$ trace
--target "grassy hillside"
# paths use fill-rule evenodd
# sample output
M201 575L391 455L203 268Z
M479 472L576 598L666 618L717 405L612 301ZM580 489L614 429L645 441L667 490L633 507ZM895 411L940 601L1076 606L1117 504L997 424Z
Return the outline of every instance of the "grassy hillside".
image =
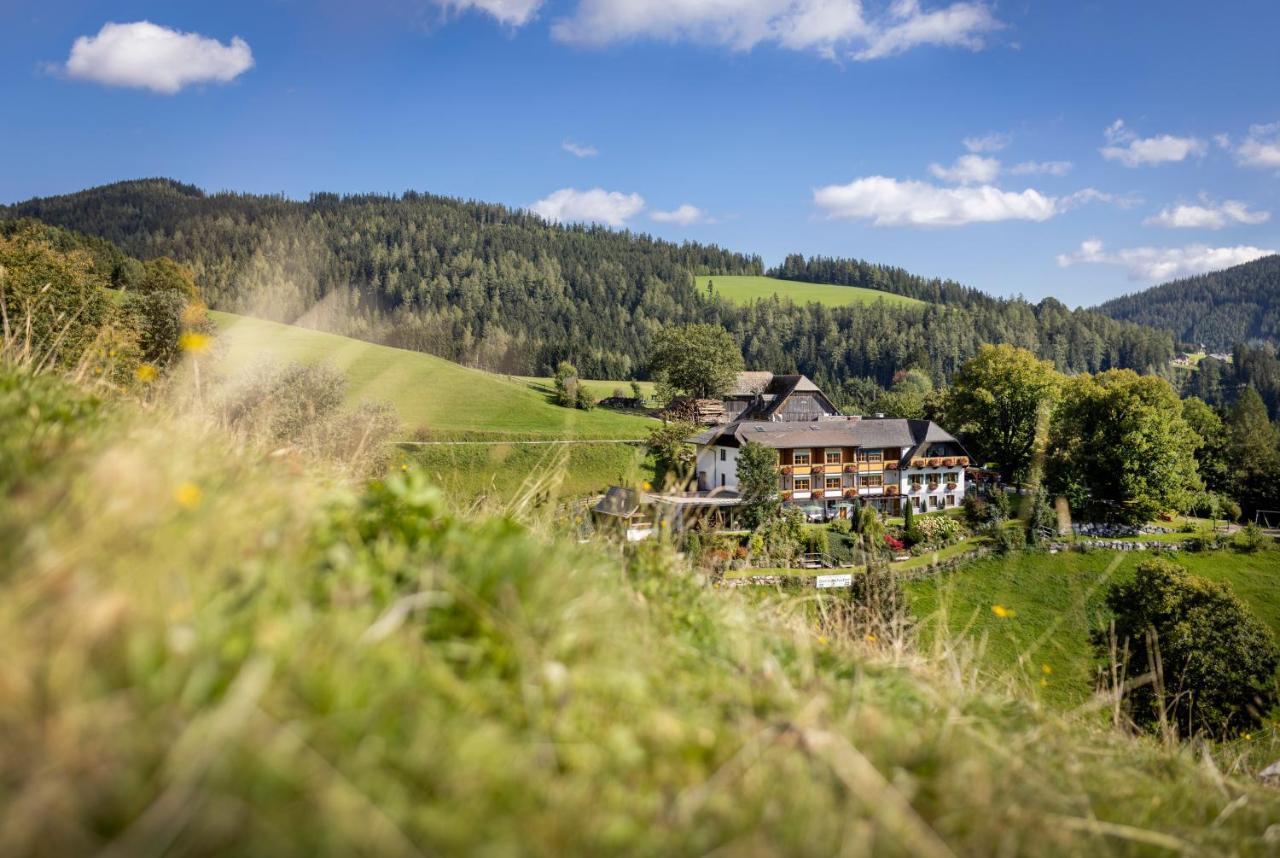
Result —
M1093 553L1029 554L982 560L947 574L909 584L908 592L914 612L928 637L957 637L969 640L979 649L979 662L993 673L1011 676L1048 702L1058 706L1075 706L1087 701L1094 688L1094 665L1090 642L1092 631L1106 627L1104 596L1110 583L1128 577L1144 555L1137 553L1094 552ZM1198 576L1226 582L1279 637L1280 632L1280 551L1272 550L1251 555L1228 552L1178 554L1176 561ZM993 609L997 604L1013 614L1001 618Z
M631 381L622 381L583 379L582 383L596 400L614 395L617 390L621 389L625 397L632 397ZM511 376L512 379L526 384L533 389L545 395L549 395L553 390L553 379L549 377L521 376ZM654 381L640 381L641 394L647 399L652 397L654 393Z
M0 405L23 422L0 421L0 449L59 443L58 454L25 467L22 503L0 504L0 741L0 854L17 858L48 855L600 855L1010 855L1269 854L1280 796L1224 764L1206 766L1199 747L1166 748L1038 707L889 641L881 627L861 625L840 600L717 591L663 546L577 546L554 521L453 513L416 469L363 489L339 486L318 466L271 456L220 435L216 427L157 405L141 415L120 409L110 421L86 421L74 407L36 407L75 398L55 385L12 378L0 369Z
M784 280L762 276L728 276L717 275L697 277L699 290L706 291L708 280L712 282L716 292L734 303L743 304L775 295L789 299L797 304L817 303L829 306L839 306L874 303L881 300L892 306L923 306L924 302L917 299L891 293L860 287L828 285Z
M382 346L314 330L220 312L212 312L228 349L221 365L228 374L239 372L262 360L312 362L327 361L347 374L351 400L380 399L393 403L409 434L422 427L437 433L482 432L558 438L642 438L653 422L645 418L598 409L588 412L558 407L529 385L465 367L428 354Z
M653 479L653 466L643 445L610 443L542 444L514 443L500 439L480 444L438 444L403 447L398 460L423 472L452 498L464 503L482 497L489 501L510 501L530 486L541 492L552 492L561 497L577 497L599 493L611 485L635 485Z

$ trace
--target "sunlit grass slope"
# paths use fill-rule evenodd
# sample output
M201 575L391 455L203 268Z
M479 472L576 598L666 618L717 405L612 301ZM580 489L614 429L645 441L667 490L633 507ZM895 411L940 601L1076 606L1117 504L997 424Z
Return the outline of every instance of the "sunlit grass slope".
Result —
M10 858L74 855L137 856L709 855L1061 856L1273 854L1280 795L1227 765L1206 766L1202 747L1164 748L995 690L858 620L841 599L717 591L668 547L576 545L556 521L522 516L459 515L414 469L365 488L340 486L307 464L223 436L205 420L169 417L163 407L94 423L73 409L32 407L42 400L0 374L0 413L27 415L20 431L0 420L0 440L15 447L50 444L49 422L62 424L56 456L25 460L22 502L0 505L0 854Z
M859 287L805 283L760 276L732 276L712 275L697 278L699 288L705 290L710 280L715 291L733 303L746 304L759 299L766 299L776 295L782 298L787 298L797 304L818 303L830 306L840 306L856 304L870 304L881 300L892 306L924 306L925 302L916 299L887 292Z
M324 332L221 312L212 313L228 348L221 367L231 375L264 360L311 362L326 361L347 374L349 398L354 402L364 399L388 400L395 406L408 434L422 427L437 433L482 432L553 438L642 438L653 423L645 418L598 409L590 412L558 407L527 384L462 366L429 354L382 346Z
M1053 705L1074 706L1085 702L1094 691L1095 667L1090 634L1106 627L1105 594L1111 583L1128 578L1145 553L1093 552L1089 553L1027 554L982 560L943 575L910 584L908 590L913 610L927 635L935 637L941 624L949 636L966 638L980 648L980 661L994 673L1011 676ZM1280 637L1280 553L1274 549L1249 555L1230 552L1180 553L1173 558L1193 574L1224 582ZM997 605L1002 607L1005 617L992 610Z

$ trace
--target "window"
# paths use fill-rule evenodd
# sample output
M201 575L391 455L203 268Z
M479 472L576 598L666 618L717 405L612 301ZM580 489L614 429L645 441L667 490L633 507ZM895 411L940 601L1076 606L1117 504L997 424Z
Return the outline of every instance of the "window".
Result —
M721 448L720 453L720 461L726 461L726 450Z
M931 489L935 489L938 487L940 479L940 475L936 473L931 473L927 475L928 484Z
M722 473L720 476L720 486L725 488L726 482L726 475Z
M809 476L804 476L794 478L794 491L807 492L811 490L811 482Z
M883 463L883 450L875 449L877 450L859 450L857 456L858 462L873 463Z
M953 494L947 494L946 497L946 504L948 507L952 507L956 506L956 496Z
M810 451L808 450L797 450L793 452L793 464L799 466L806 466L811 464Z
M836 450L829 450L825 451L825 464L831 464L838 465L842 463L842 452L838 449Z
M828 490L839 490L841 487L841 477L838 475L833 476L829 475L825 477L825 488Z
M923 484L923 475L918 473L910 474L910 486L917 489Z
M942 499L938 496L933 496L930 500L932 508L935 510L942 508Z
M869 487L874 488L883 486L883 475L866 475L861 478L860 482L863 487Z
M958 483L958 473L946 473L945 476L945 482L952 484Z

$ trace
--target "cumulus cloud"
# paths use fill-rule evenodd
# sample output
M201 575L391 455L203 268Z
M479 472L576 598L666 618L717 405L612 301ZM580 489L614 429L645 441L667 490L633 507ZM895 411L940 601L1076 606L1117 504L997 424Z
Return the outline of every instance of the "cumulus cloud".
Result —
M639 194L624 194L616 191L610 192L598 187L588 190L580 190L569 188L558 190L529 206L530 210L548 220L558 222L594 222L616 227L624 226L626 221L644 209L645 201Z
M207 82L229 82L253 66L253 56L248 44L237 35L226 44L199 34L182 32L145 21L124 24L106 23L96 35L76 38L64 67L65 73L71 77L116 86L144 88L171 95L192 84Z
M1244 166L1262 168L1280 168L1280 122L1261 124L1252 126L1247 137L1234 150L1238 163Z
M1003 26L983 2L958 2L937 10L923 11L916 0L899 0L877 21L866 18L861 0L578 0L574 11L552 24L553 37L564 42L596 46L636 39L697 42L746 51L764 42L795 50L813 50L830 57L846 54L862 61L888 56L922 45L962 46L975 50L982 48L984 35Z
M949 168L935 162L929 166L930 172L936 177L946 182L965 185L974 184L990 184L1000 173L1001 166L998 160L973 154L960 156Z
M1000 151L1008 146L1011 141L1011 135L1000 132L991 132L987 134L964 138L962 143L969 152L976 153L984 153Z
M695 206L686 203L679 206L675 209L670 211L654 211L650 216L655 221L663 223L673 223L686 226L701 223L708 223L713 222L706 212Z
M1203 155L1208 149L1204 141L1193 137L1179 137L1167 134L1146 138L1140 138L1126 126L1122 119L1118 119L1103 131L1108 144L1099 150L1105 159L1117 161L1128 167L1137 167L1182 161L1191 156Z
M1027 161L1016 164L1009 168L1008 173L1015 175L1031 175L1044 174L1061 177L1070 171L1074 165L1069 161Z
M502 24L514 27L523 26L533 18L544 0L435 0L439 5L447 10L459 12L474 10L489 14Z
M893 55L921 45L953 46L979 50L985 45L983 36L1002 27L989 8L982 3L958 2L944 8L929 12L922 11L917 0L897 0L891 10L892 24L875 33L867 47L855 53L854 58L860 60L871 60Z
M598 150L594 146L587 144L580 144L566 139L562 144L562 149L579 158L588 158L598 156Z
M1234 200L1225 200L1220 203L1215 203L1203 198L1200 204L1181 204L1163 209L1157 214L1145 220L1143 224L1173 228L1198 228L1215 230L1232 225L1257 225L1267 222L1270 218L1270 212L1251 209L1246 203Z
M952 187L941 187L922 181L904 181L882 176L859 178L849 184L825 186L814 191L814 203L832 218L870 220L875 226L956 226L970 223L1015 220L1045 221L1062 211L1060 200L1029 188L1020 192L1006 191L989 185Z
M1140 247L1110 251L1106 250L1101 240L1091 239L1082 243L1078 251L1057 256L1058 265L1064 267L1086 263L1114 265L1125 268L1130 280L1150 282L1169 280L1222 269L1241 264L1272 254L1277 251L1249 246L1217 247L1195 244L1182 247Z

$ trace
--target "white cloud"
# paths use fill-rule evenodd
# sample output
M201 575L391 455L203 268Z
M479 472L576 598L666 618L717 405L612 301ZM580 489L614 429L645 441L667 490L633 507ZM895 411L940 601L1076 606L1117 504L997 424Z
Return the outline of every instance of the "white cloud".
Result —
M953 226L971 223L1016 220L1045 221L1063 210L1058 199L1030 189L1019 192L1005 191L989 185L946 188L919 181L904 181L882 176L859 178L849 184L828 186L814 190L814 203L832 218L867 219L877 226Z
M1000 132L991 132L984 135L964 138L962 143L969 152L975 153L994 152L999 151L1007 147L1011 141L1011 135Z
M973 184L990 184L999 175L1001 166L998 160L973 154L960 156L949 168L933 162L929 167L930 172L936 177L948 183L968 185Z
M1044 174L1061 177L1070 171L1074 165L1069 161L1027 161L1016 164L1009 168L1008 173L1015 175L1031 175Z
M869 60L890 56L920 45L938 45L964 47L974 51L984 47L983 35L1003 27L985 4L970 2L957 2L948 7L930 12L921 12L918 0L896 0L891 13L897 22L877 32L866 48L853 54L856 60Z
M704 210L687 203L679 206L675 209L670 211L654 211L650 216L655 221L665 223L673 223L686 226L701 223L713 223L714 219L710 218Z
M837 45L870 32L862 16L861 0L580 0L572 14L553 23L552 35L560 41L579 44L599 45L639 38L707 43L744 51L766 41L797 49L816 49L831 53Z
M598 156L598 150L594 146L587 144L580 144L566 139L562 144L562 149L570 153L579 158L588 158Z
M1263 168L1280 168L1280 122L1252 126L1246 138L1236 147L1235 152L1238 163L1243 166Z
M123 24L106 23L96 35L79 37L74 43L64 69L69 76L115 86L138 87L170 95L191 84L206 82L229 82L253 66L253 56L248 44L236 35L228 45L195 33L186 33L160 26L147 21Z
M531 211L551 221L594 222L616 227L624 226L626 221L644 209L646 201L638 194L625 194L618 192L608 192L598 187L586 191L569 188L559 190L529 206Z
M861 60L889 56L919 45L961 46L976 50L983 46L982 35L1003 26L983 2L958 2L935 11L922 11L915 0L899 0L881 20L867 20L861 0L579 0L571 13L552 24L552 35L562 42L596 46L636 39L697 42L746 51L764 42L795 50L813 50L831 58L846 54Z
M1270 220L1270 212L1250 209L1246 203L1234 200L1225 200L1220 203L1215 203L1203 198L1200 205L1181 204L1163 209L1157 214L1145 220L1143 224L1173 228L1199 228L1217 230L1229 225L1241 224L1246 225L1257 225Z
M1105 159L1118 161L1128 167L1134 167L1184 161L1187 157L1203 155L1208 149L1204 141L1193 137L1179 137L1166 134L1148 138L1140 138L1126 127L1122 119L1118 119L1104 131L1107 144L1099 150Z
M1062 254L1057 257L1058 265L1064 267L1085 263L1107 264L1125 267L1130 280L1152 282L1169 280L1222 269L1241 264L1272 254L1277 251L1249 246L1223 247L1214 248L1201 244L1167 248L1143 247L1106 251L1101 240L1091 239L1082 243L1079 250L1069 254Z
M543 0L436 0L437 4L448 10L459 12L475 10L489 14L505 26L520 27L529 22L543 4Z

